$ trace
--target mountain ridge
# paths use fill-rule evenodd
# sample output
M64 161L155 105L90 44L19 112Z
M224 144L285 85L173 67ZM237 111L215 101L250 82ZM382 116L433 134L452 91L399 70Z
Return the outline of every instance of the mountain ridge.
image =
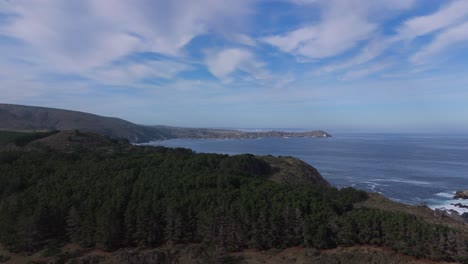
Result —
M84 112L54 108L29 106L6 104L0 104L0 129L7 130L78 130L94 132L99 134L117 138L125 138L132 142L142 142L165 137L152 129L144 126L137 125L122 119L114 117L106 117Z

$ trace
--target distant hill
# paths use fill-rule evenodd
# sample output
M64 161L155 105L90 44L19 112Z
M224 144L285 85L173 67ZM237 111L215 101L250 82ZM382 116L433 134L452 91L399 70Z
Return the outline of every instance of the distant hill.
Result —
M230 129L220 129L198 128L193 128L175 127L158 125L156 126L151 126L165 135L175 138L218 138L241 139L269 138L296 137L307 137L322 138L331 137L330 133L320 130L315 131L297 132L275 131L269 131L253 132Z
M125 138L132 142L147 142L152 140L165 139L164 135L158 133L156 129L135 124L118 118L110 117L105 117L82 112L42 107L38 107L6 104L0 104L0 130L70 130L91 131L99 134L117 138Z
M115 138L124 138L133 143L141 143L158 140L181 138L249 138L272 137L328 137L332 136L324 131L297 132L270 131L264 132L246 132L237 130L194 128L188 128L165 126L160 125L154 126L147 126L135 124L125 120L113 117L106 117L93 114L76 111L42 107L29 106L6 104L0 104L0 130L15 131L40 131L63 130L76 130L92 132L102 135L109 136Z

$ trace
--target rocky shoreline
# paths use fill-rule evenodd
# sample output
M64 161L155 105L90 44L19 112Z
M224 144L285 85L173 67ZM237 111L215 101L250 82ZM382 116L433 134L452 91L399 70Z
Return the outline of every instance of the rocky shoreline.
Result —
M434 214L439 216L443 215L451 218L457 221L459 221L463 223L468 223L468 213L467 211L462 209L468 209L468 204L467 204L462 201L458 202L453 202L449 204L454 207L450 208L445 207L435 208L431 208L434 210ZM463 200L468 199L468 190L458 190L460 191L456 191L455 196L454 194L453 199L458 200ZM461 209L463 210L458 210L457 208Z

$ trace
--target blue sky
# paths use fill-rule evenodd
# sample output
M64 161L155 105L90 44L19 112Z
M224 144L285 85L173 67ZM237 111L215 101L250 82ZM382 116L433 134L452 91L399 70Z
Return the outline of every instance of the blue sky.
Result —
M334 131L448 132L468 132L468 1L464 0L240 0L232 1L210 0L174 0L170 1L148 0L0 0L0 102L64 108L123 118L137 123L203 127L277 127L323 129Z

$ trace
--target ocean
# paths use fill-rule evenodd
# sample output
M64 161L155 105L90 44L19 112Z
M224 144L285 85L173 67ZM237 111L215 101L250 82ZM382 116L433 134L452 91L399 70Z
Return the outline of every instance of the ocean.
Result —
M248 139L178 139L152 142L148 144L172 147L179 147L190 148L197 152L233 154L249 153L258 155L293 156L303 160L318 169L322 176L333 185L338 188L350 186L367 191L378 192L393 200L409 204L426 204L432 208L454 209L460 213L468 212L468 209L458 208L452 204L461 202L468 205L468 201L456 200L452 198L456 190L468 189L468 136L413 134L335 134L330 138L270 138Z

